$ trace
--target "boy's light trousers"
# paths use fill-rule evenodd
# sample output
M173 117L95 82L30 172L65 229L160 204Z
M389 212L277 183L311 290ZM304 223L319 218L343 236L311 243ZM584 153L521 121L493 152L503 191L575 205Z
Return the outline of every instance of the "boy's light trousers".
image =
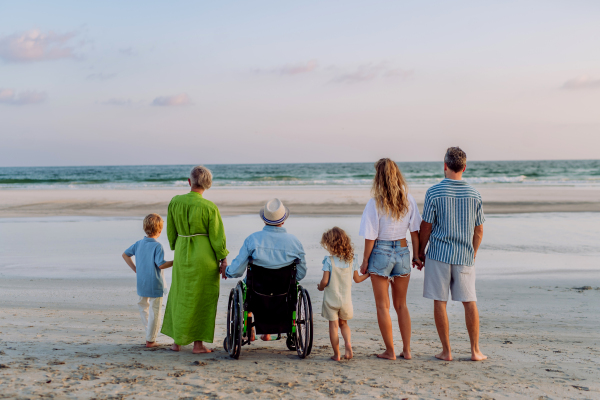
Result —
M163 297L139 297L138 305L142 322L146 330L146 341L151 342L155 342L161 323L161 309Z

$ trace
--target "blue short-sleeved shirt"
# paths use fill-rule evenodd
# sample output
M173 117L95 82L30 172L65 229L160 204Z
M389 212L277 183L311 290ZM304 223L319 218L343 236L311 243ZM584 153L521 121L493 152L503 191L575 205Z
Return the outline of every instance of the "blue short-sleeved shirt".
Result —
M470 266L474 265L474 250L473 245L474 227L484 224L485 220L480 193L465 181L459 180L444 179L439 183L429 188L426 193L422 217L423 221L432 224L432 228L427 257L444 263Z
M162 297L164 293L164 288L163 273L159 266L165 264L164 255L164 251L162 246L159 242L152 238L144 237L145 238L135 243L124 252L127 256L135 256L137 283L137 292L140 297Z
M326 256L323 261L323 266L322 270L325 272L331 272L332 270L331 257L335 258L334 259L335 266L339 268L348 268L350 265L342 260L336 256ZM356 254L355 254L353 259L352 264L353 271L358 271L360 267L358 264Z

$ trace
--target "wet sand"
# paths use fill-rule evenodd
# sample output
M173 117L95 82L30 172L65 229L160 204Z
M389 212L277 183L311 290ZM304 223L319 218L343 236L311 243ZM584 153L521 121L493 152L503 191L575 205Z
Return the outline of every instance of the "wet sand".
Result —
M173 195L187 193L186 188L181 189L133 190L0 190L0 217L89 216L143 216L152 212L166 214L168 204ZM360 215L370 197L369 188L361 187L349 188L287 187L285 188L212 188L205 193L205 197L216 203L223 215L238 215L255 213L264 202L273 197L278 197L297 215ZM600 187L488 185L476 186L483 196L485 213L571 212L600 211ZM418 203L422 208L426 187L415 187L410 190Z
M232 360L220 347L225 334L226 298L237 279L222 281L215 337L211 355L193 355L189 345L180 353L169 352L170 338L159 335L160 348L146 349L137 307L134 275L119 257L123 250L141 237L141 218L56 217L0 219L0 398L114 399L315 398L407 398L411 399L476 398L495 399L600 398L600 276L599 213L539 213L488 215L477 263L479 308L481 317L481 349L490 359L479 363L469 361L469 342L461 303L448 302L454 362L442 362L433 357L440 349L432 313L432 301L422 298L423 272L413 271L407 299L412 319L412 360L384 361L373 356L383 349L369 280L353 287L355 318L350 321L355 359L338 363L331 361L327 323L320 315L322 295L316 288L325 251L317 243L323 229L337 225L352 233L358 255L363 249L357 233L360 217L322 216L290 218L286 223L287 229L298 236L307 250L308 276L301 283L309 290L315 313L315 341L312 355L303 361L286 349L284 341L259 342L243 348L240 360ZM256 215L224 217L232 260L246 235L262 227ZM402 344L397 325L393 326L396 349L400 351ZM173 259L164 235L158 239L165 246L165 259Z

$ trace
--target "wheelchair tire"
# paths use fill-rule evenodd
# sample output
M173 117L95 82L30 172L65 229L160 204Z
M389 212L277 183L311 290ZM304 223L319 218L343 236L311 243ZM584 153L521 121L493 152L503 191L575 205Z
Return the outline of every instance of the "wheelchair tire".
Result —
M243 325L243 296L241 295L240 284L231 290L228 303L227 322L227 335L224 344L224 348L232 358L238 359L241 353Z
M308 292L300 286L297 307L297 318L296 323L297 327L296 336L296 350L300 358L305 358L311 353L313 341L313 325L312 306Z

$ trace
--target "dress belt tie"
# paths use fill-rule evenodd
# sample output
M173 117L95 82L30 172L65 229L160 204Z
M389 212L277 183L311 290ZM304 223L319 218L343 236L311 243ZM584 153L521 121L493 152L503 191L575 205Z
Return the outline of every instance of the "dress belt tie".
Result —
M208 234L195 234L193 235L177 235L180 237L188 237L203 236L208 236Z

